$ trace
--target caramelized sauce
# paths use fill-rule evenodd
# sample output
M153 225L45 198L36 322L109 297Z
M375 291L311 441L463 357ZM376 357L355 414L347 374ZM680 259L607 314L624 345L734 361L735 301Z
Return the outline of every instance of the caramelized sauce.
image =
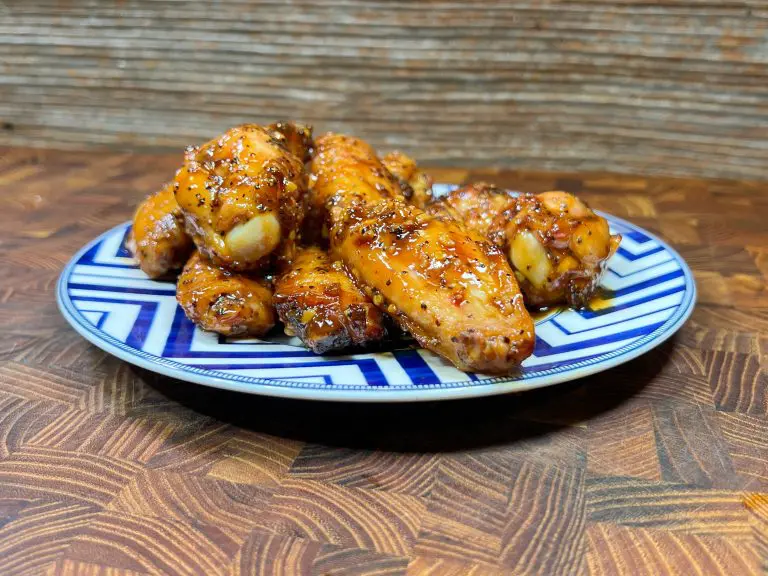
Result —
M601 287L597 289L587 305L587 309L594 312L597 312L610 307L612 305L613 295L611 291Z
M531 317L536 325L537 325L558 314L563 311L569 308L565 306L553 306L551 307L546 307L535 310L531 310L530 313Z
M587 305L586 309L595 312L605 309L610 308L612 304L613 296L612 292L603 288L599 288ZM533 310L529 310L530 315L536 325L540 324L552 317L562 312L573 308L566 305L557 305L555 306L545 307Z

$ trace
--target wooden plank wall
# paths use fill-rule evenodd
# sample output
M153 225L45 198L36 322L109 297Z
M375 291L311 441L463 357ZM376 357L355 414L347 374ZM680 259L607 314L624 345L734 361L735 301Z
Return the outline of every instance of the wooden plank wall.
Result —
M2 143L55 147L111 146L117 148L178 147L200 141L235 123L290 118L312 122L319 130L349 131L367 138L380 148L402 148L428 164L522 167L717 176L735 178L768 178L768 3L764 0L590 0L477 2L469 0L406 1L296 0L291 2L234 0L220 2L161 0L1 0L0 5L0 136Z

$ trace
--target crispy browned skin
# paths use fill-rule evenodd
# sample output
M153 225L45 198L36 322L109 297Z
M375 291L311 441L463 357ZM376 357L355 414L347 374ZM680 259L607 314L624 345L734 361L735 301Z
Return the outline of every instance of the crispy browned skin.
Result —
M276 138L271 130L254 125L245 125L235 128L198 148L187 149L184 166L176 173L174 186L176 198L185 216L186 228L200 251L215 264L237 271L254 270L273 262L279 266L289 263L292 258L304 212L304 197L306 186L303 162L287 149L281 139Z
M204 329L226 335L243 335L262 336L275 325L275 316L272 300L272 291L266 282L255 279L245 274L226 271L215 266L195 251L179 277L177 287L177 299L189 319Z
M174 197L172 184L167 184L159 191L146 198L138 207L135 213L131 232L128 242L128 246L138 260L141 269L149 276L155 278L181 268L194 248L192 240L185 232L182 212Z
M312 126L285 121L281 121L271 124L267 128L288 150L303 162L308 162L313 151L314 143L312 137Z
M411 204L423 209L432 199L432 179L418 167L416 161L398 150L385 155L382 159L382 163L397 180L403 195Z
M410 332L422 346L443 356L462 369L497 374L511 373L532 351L534 342L533 323L523 304L523 299L503 253L489 242L463 230L452 221L441 221L406 203L372 149L366 143L354 138L330 134L319 139L311 167L315 198L329 206L332 250L344 263L359 285L369 292L375 305L389 313L400 326Z
M584 307L597 289L608 258L615 252L621 239L619 235L611 235L606 220L596 214L585 204L573 195L558 191L547 192L536 195L531 194L515 195L481 183L457 189L430 205L427 210L432 214L453 219L482 236L488 238L506 252L529 305L543 307L566 303L575 307Z
M332 262L327 252L317 247L311 247L299 250L291 268L276 281L274 301L278 315L286 327L286 334L298 336L310 349L319 354L352 346L364 346L380 340L386 335L383 313L372 303L370 298L353 283L344 270L340 261Z

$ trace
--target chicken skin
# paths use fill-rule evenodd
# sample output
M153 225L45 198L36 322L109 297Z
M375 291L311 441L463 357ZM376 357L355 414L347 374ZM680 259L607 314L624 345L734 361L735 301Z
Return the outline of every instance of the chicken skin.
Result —
M411 333L420 345L446 358L461 369L497 374L509 374L532 352L534 343L533 323L523 304L523 298L503 252L487 240L464 230L451 220L440 220L405 202L394 179L365 142L351 137L329 134L319 139L311 165L312 197L315 204L327 207L332 253L342 261L357 283L372 299L375 305L389 314L400 327Z
M334 203L359 202L376 202L384 198L394 198L402 195L398 179L384 167L373 148L361 139L332 133L328 133L315 142L315 153L310 165L308 202L311 210L328 224L328 216L329 200ZM342 195L334 194L333 189L345 190L346 194ZM364 173L364 178L359 177L357 172Z
M316 246L299 250L291 268L276 281L274 299L275 307L288 335L296 335L315 353L320 354L353 346L362 346L376 342L387 336L383 313L372 303L370 298L357 287L346 274L340 262L332 262L327 253Z
M149 196L138 206L133 219L132 229L127 244L129 249L138 260L140 268L151 278L161 277L174 270L181 269L194 248L192 240L185 232L182 212L174 197L172 184L167 184L159 191Z
M455 190L427 207L430 214L460 222L466 228L488 239L506 252L529 306L546 307L564 303L577 308L586 306L599 284L608 259L617 249L621 239L620 235L611 235L606 220L595 214L585 203L567 192L554 191L537 194L514 195L487 184L476 184Z
M375 202L385 197L396 197L404 195L397 178L383 166L372 147L362 140L335 134L328 134L315 142L314 158L310 165L308 201L308 214L303 233L303 239L311 244L318 244L324 247L328 246L330 222L328 216L328 207L329 194L326 193L329 185L335 186L348 192L344 197L335 198L333 202L360 201ZM327 150L332 148L335 162L342 162L343 146L335 145L342 142L348 149L343 161L343 167L338 170L336 165L326 162ZM347 170L365 170L366 179L348 177ZM324 184L320 187L314 186L318 179Z
M196 251L189 260L179 278L177 285L177 300L188 318L203 329L229 336L243 335L262 336L274 326L276 320L272 300L272 290L267 282L250 277L246 274L232 272L221 269L209 262Z
M285 148L303 162L308 162L313 151L314 145L312 137L312 127L307 125L284 121L280 121L269 125L267 128L273 135L278 140L282 143Z
M306 186L303 161L287 149L284 139L276 138L273 131L256 125L244 125L229 130L221 136L201 146L187 148L184 166L177 172L174 182L176 199L184 214L187 232L191 235L199 251L215 264L235 271L257 270L271 264L281 266L290 263L295 249L300 226L304 216L304 197Z
M382 159L382 163L397 180L403 195L411 204L423 209L432 199L432 179L426 174L420 170L417 164L413 159L399 151L395 151L385 155Z

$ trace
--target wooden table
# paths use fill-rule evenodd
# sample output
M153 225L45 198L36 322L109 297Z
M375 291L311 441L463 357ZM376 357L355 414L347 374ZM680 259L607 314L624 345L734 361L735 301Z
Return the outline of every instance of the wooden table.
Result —
M240 395L162 378L129 366L85 342L62 320L52 292L61 267L80 246L105 229L129 218L136 202L170 176L180 155L127 155L0 149L0 275L0 574L450 574L744 574L760 571L768 556L768 184L589 174L440 170L434 176L444 181L488 180L529 192L558 188L581 194L593 205L646 227L674 244L695 270L700 297L692 318L670 342L627 365L584 380L524 394L468 401L393 406L310 403Z

